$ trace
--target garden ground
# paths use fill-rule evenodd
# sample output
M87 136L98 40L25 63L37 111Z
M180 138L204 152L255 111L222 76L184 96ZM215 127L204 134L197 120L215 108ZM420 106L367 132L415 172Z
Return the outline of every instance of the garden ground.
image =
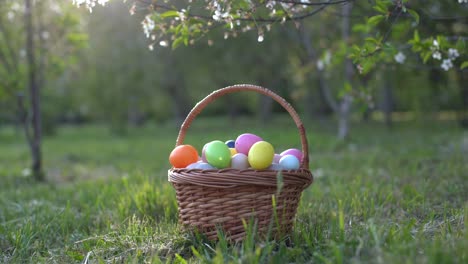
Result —
M335 140L333 123L321 122L306 124L310 146L310 165L316 180L303 194L294 229L289 238L280 241L262 242L249 237L243 244L229 245L223 241L214 243L180 232L177 223L177 206L173 189L167 181L168 155L175 142L177 131L172 125L149 126L129 129L127 136L115 136L102 126L61 127L55 136L45 139L43 149L48 183L34 183L28 176L29 153L22 136L13 127L1 127L0 133L0 262L12 263L137 262L268 263L362 263L468 263L468 230L468 132L459 129L454 122L399 122L390 131L378 123L353 123L352 137L346 143ZM198 119L188 133L186 143L195 145L199 149L207 142L215 139L226 140L245 132L257 133L270 142L279 150L299 146L298 134L291 120L279 116L266 125L241 119L231 122L231 127L226 127L224 119Z

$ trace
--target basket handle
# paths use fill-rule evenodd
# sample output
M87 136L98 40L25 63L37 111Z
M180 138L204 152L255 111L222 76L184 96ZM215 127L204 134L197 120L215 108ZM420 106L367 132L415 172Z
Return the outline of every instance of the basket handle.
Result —
M280 104L283 108L287 110L290 115L293 119L299 131L303 156L301 163L301 168L308 169L309 165L308 148L308 144L304 126L297 113L289 103L285 99L268 89L260 86L248 84L240 84L236 85L230 86L214 91L196 104L187 116L180 128L176 142L176 146L182 145L188 128L196 116L210 103L220 97L227 94L242 91L253 91L267 96L273 99Z

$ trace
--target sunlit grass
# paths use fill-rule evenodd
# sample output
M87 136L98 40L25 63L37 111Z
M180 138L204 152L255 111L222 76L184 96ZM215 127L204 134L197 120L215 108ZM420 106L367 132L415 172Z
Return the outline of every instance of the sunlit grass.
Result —
M332 123L306 123L310 145L311 167L315 175L315 182L303 195L294 230L289 238L266 243L255 239L253 232L244 244L231 245L222 239L216 244L179 231L174 190L167 180L167 156L176 141L177 129L169 125L130 129L127 136L115 136L104 127L96 126L60 128L56 137L46 138L44 143L45 165L49 182L40 184L34 183L27 177L28 149L20 136L15 136L14 130L9 128L0 130L0 262L66 263L75 262L154 262L265 263L313 262L328 263L356 262L387 263L467 263L468 234L466 230L468 207L468 134L451 123L419 124L399 123L390 131L380 124L353 124L353 134L349 142L337 142L333 135L334 127ZM226 140L244 132L259 133L279 150L299 146L299 138L291 120L280 117L263 126L252 120L237 120L227 127L224 119L198 119L188 131L187 142L200 148L207 141L217 139Z

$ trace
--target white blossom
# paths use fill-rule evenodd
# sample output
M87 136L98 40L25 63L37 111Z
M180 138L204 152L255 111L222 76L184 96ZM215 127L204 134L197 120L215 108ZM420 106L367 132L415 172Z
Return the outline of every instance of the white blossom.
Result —
M449 59L445 59L441 65L442 68L446 71L447 71L454 66L453 65L453 64L451 60Z
M325 64L324 64L323 60L318 60L316 64L318 70L320 70L320 71L324 69Z
M271 10L273 10L275 5L276 5L276 2L274 1L268 1L265 6L267 6L265 7Z
M434 39L433 42L433 46L438 48L439 46L439 45L438 41Z
M168 46L168 42L163 40L159 42L159 45L163 47L167 47Z
M147 15L143 21L142 20L142 24L143 30L147 38L149 38L151 33L154 29L155 28L155 24L154 20L149 16L151 15Z
M96 4L98 4L103 6L110 0L73 0L72 3L77 6L85 5L89 10L91 12L92 12L92 8L96 6Z
M263 35L259 35L257 41L259 42L263 42L264 38L264 36Z
M7 13L7 17L9 21L12 21L14 19L15 15L16 14L12 11L10 11Z
M47 40L49 38L50 34L48 31L43 31L41 34L42 39Z
M228 17L229 15L229 13L227 12L221 12L221 10L217 9L219 10L215 10L215 14L213 15L213 19L217 21L219 21L223 19Z
M460 4L467 3L468 3L468 0L458 0L458 1Z
M433 58L439 60L441 60L442 57L440 52L439 51L435 51L432 55Z
M459 58L459 53L457 49L451 48L449 48L448 53L449 59L453 60L457 58L458 56ZM468 0L465 0L467 1L468 1Z
M403 64L405 62L406 58L406 57L402 52L398 52L394 57L395 61L398 63Z

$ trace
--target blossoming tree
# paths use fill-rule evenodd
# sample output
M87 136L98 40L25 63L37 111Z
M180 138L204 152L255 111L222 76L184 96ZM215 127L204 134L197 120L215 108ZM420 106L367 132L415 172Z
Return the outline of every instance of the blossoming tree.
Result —
M275 1L261 0L257 1L247 0L202 0L172 1L132 0L130 13L146 13L142 22L143 31L148 39L149 49L153 49L155 45L176 48L181 45L189 45L202 40L209 33L214 32L228 39L250 31L256 32L258 42L265 41L271 28L286 23L294 23L299 29L303 22L327 12L339 14L335 21L342 21L341 25L334 25L342 30L339 37L334 37L329 49L308 49L318 71L325 71L333 65L344 65L345 78L343 88L333 107L339 118L339 138L345 138L348 132L349 115L353 99L365 95L352 80L355 74L366 75L383 65L394 64L401 67L428 64L424 67L437 68L446 71L456 71L465 76L468 64L466 40L468 4L466 0L434 1L419 2L406 0L375 0L369 1L345 0L281 0ZM108 0L73 0L74 4L87 6L91 11L96 4L105 5ZM213 39L207 38L208 45L213 45Z

